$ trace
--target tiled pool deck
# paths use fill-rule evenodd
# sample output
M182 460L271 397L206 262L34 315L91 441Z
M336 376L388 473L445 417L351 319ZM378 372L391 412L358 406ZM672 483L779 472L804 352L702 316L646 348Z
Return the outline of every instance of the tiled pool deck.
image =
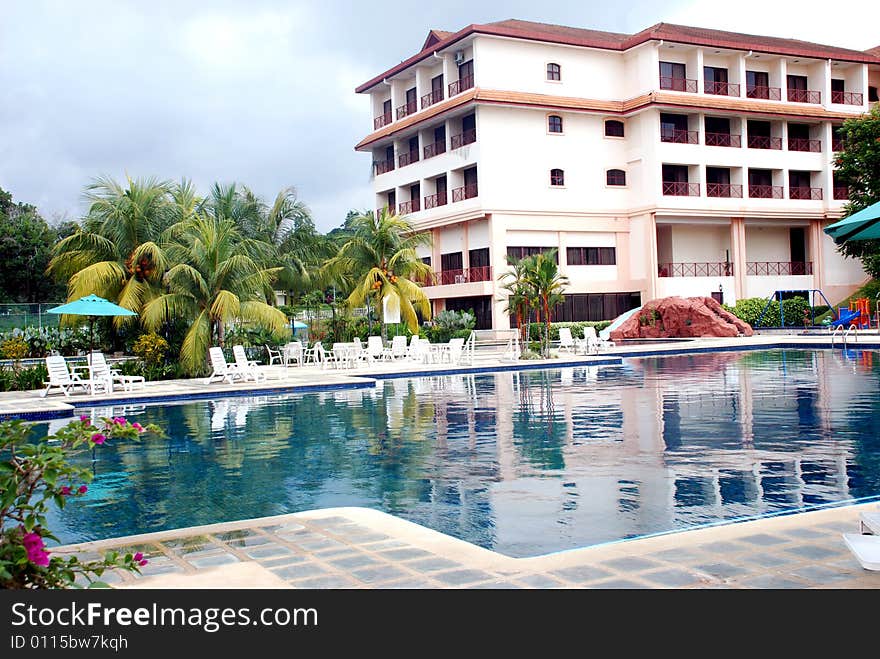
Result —
M510 558L377 511L360 508L339 508L200 527L69 546L56 551L76 551L83 557L94 558L107 549L144 552L150 561L139 578L127 573L108 574L106 580L118 587L174 588L206 587L279 588L605 588L880 588L880 572L864 571L842 542L841 532L858 532L858 512L873 503L835 508L707 528L575 550L531 558Z

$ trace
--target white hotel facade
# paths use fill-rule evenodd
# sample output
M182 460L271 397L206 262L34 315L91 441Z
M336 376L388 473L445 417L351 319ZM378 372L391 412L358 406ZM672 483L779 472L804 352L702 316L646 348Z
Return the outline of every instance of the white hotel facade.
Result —
M648 300L669 295L714 295L730 305L740 298L767 296L776 290L821 289L832 304L851 292L866 279L858 261L843 259L822 227L840 217L847 191L835 183L832 161L839 144L836 126L869 110L880 86L880 54L796 41L661 24L632 36L512 20L467 27L455 33L431 31L421 52L356 88L371 97L374 130L355 147L372 155L376 204L407 215L419 231L431 231L434 245L421 254L436 273L425 289L436 313L443 309L475 309L480 329L508 330L510 323L498 277L508 266L505 259L557 247L560 270L571 280L557 320L605 320Z

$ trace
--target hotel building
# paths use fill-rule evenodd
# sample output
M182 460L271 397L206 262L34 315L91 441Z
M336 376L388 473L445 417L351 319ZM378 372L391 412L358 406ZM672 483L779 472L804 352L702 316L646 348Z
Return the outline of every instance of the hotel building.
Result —
M570 279L565 304L556 309L556 320L603 320L654 298L672 295L711 295L731 305L741 298L768 296L776 290L820 289L833 304L858 287L866 277L857 260L843 259L822 227L840 217L848 192L834 180L833 156L842 142L836 131L844 120L865 113L878 99L880 54L799 41L664 24L630 35L510 20L469 26L455 33L431 30L420 52L356 88L371 99L373 129L355 148L371 154L377 207L407 215L419 231L431 231L434 245L420 254L436 273L425 289L435 311L474 309L480 329L508 330L510 321L498 279L508 260L556 247L561 271Z

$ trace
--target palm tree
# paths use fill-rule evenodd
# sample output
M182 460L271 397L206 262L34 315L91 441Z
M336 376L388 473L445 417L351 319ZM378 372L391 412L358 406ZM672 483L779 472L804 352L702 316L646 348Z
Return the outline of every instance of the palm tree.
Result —
M532 261L532 257L517 259L508 257L508 264L513 266L513 270L509 270L503 273L499 278L502 283L501 289L508 291L506 312L515 316L520 338L521 351L526 351L528 344L530 318L531 312L536 303L528 276Z
M261 258L268 248L264 243L242 236L233 220L217 215L199 213L169 229L167 255L175 264L168 271L163 280L168 291L146 304L142 318L147 329L157 330L169 317L185 318L190 324L181 346L180 361L188 373L195 374L203 369L208 349L215 341L223 346L226 325L231 321L251 322L280 333L286 329L286 318L282 312L265 302L265 291L270 289L280 268L265 268Z
M183 188L185 182L176 188L169 182L156 179L127 179L125 186L111 178L98 178L86 188L86 197L91 203L82 227L56 245L47 272L68 284L68 300L91 294L96 294L115 301L122 306L140 312L146 303L157 294L168 263L160 244L160 236L175 220L175 199L184 200L192 188ZM119 326L131 318L117 317L114 321Z
M527 278L539 303L539 308L544 325L543 348L544 358L549 357L550 339L551 309L564 301L563 289L569 284L568 278L559 273L558 265L555 258L556 250L554 249L534 255L528 267Z
M324 269L326 278L350 282L353 290L346 300L350 307L372 305L377 311L381 325L383 338L387 338L384 320L383 300L388 298L398 305L403 320L414 334L419 330L419 313L425 319L430 318L430 302L416 281L426 279L430 274L430 268L417 256L417 247L431 244L431 235L424 232L416 233L407 218L383 211L378 215L368 212L353 218L351 222L352 234L339 250L338 254L327 262Z

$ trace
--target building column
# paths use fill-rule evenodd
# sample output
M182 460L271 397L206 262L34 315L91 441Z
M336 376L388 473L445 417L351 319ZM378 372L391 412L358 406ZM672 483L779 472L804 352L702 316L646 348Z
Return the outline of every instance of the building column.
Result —
M647 225L648 237L648 247L649 257L648 270L646 281L648 286L647 295L647 299L642 300L643 304L648 301L656 299L659 286L658 255L656 213L650 213Z
M822 242L825 238L823 230L823 223L821 219L812 219L810 223L808 234L810 259L812 263L813 279L813 288L822 290L824 283L824 268Z
M500 277L508 268L506 257L507 251L507 243L506 230L504 224L494 218L493 213L486 214L489 238L492 285L491 289L493 298L492 309L492 316L493 330L507 333L510 329L508 319L508 315L505 310L507 306L507 296L502 293L498 282Z
M734 272L735 296L737 300L742 299L746 297L746 274L747 273L745 223L744 218L731 218L730 230L731 230L730 242L731 246L731 260Z
M468 273L470 267L469 258L469 221L465 221L462 225L462 267L465 273Z

